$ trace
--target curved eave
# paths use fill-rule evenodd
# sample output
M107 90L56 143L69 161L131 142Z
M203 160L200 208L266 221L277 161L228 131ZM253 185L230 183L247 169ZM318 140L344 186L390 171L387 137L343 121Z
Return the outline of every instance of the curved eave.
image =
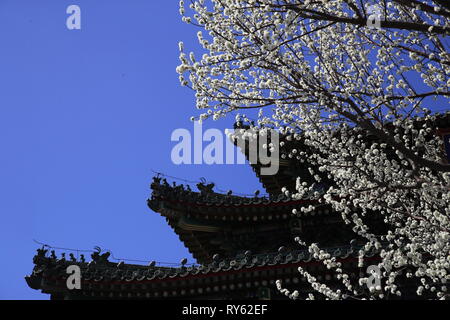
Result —
M170 208L175 210L184 211L191 214L202 214L209 219L222 219L236 220L239 215L254 217L259 215L262 219L270 213L273 215L291 215L292 209L302 206L319 203L317 199L309 199L295 200L285 197L275 200L270 200L263 198L244 198L241 203L227 203L225 200L221 201L213 201L203 200L193 201L185 200L180 197L172 196L153 196L148 201L149 208L156 212L164 214L160 208ZM328 213L329 209L321 208L310 214L312 215L317 214Z
M258 288L260 281L273 282L282 274L286 277L299 277L296 270L299 266L318 271L324 276L333 273L326 270L321 262L314 259L312 255L306 251L296 251L298 252L275 253L251 256L240 256L233 259L217 261L207 265L175 268L160 268L123 264L120 269L112 263L98 265L71 261L56 262L49 258L40 258L40 265L35 267L39 272L26 277L27 284L32 288L47 293L69 293L66 284L67 275L64 268L68 265L78 265L81 270L81 292L85 295L99 297L106 295L106 297L135 297L153 298L164 297L180 297L191 291L191 297L217 286L228 292L230 287L251 281L250 286ZM358 250L350 247L343 247L327 250L341 262L357 266L358 256ZM374 253L365 258L369 260L378 259L378 255ZM192 293L195 288L195 294ZM242 274L246 274L243 278Z

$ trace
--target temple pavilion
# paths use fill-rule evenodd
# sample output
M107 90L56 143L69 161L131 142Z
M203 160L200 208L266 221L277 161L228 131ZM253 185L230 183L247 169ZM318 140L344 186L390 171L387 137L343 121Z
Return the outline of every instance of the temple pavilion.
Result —
M293 199L285 192L281 192L282 186L293 192L297 175L308 181L311 177L298 161L280 156L278 174L269 176L260 175L261 163L250 164L266 191L267 195L239 196L232 193L219 193L214 190L214 184L198 183L196 192L188 185L170 183L162 176L155 176L151 184L151 194L148 200L148 207L163 218L196 260L196 264L188 264L185 258L176 266L163 266L153 261L147 265L110 261L110 253L99 250L92 253L90 258L63 253L59 256L49 247L39 248L33 259L34 269L26 279L28 286L49 295L51 299L259 299L287 299L276 289L275 280L281 280L285 288L298 290L303 297L314 290L298 272L299 265L314 275L320 281L332 288L342 284L333 271L329 270L306 249L300 247L293 239L298 235L307 243L317 243L340 262L351 278L356 279L366 272L367 264L377 263L377 252L366 253L364 268L358 267L358 252L362 242L330 207L319 202L322 191L331 181L324 180L323 185L317 185L315 191L301 199ZM81 271L81 288L69 290L66 284L68 276L66 270L69 265L78 265ZM315 211L293 215L291 210L311 203L315 206ZM450 117L448 113L440 123L439 132L449 133ZM380 224L375 217L372 223L375 228ZM249 150L242 150L247 156ZM301 143L293 140L290 144Z

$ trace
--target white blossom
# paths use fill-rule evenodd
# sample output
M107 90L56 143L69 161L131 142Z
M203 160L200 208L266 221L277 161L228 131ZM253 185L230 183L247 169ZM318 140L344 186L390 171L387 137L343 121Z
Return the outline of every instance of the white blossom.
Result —
M342 285L341 289L330 288L303 269L298 269L314 290L329 299L357 298L362 299L386 299L389 295L402 296L401 287L397 282L402 271L410 279L420 279L416 291L418 295L429 294L437 299L447 299L446 281L449 277L450 227L450 168L443 158L443 140L434 133L437 116L428 110L430 99L438 98L446 103L442 107L448 110L450 62L448 37L450 28L449 14L440 1L427 1L428 6L412 5L405 1L379 2L383 13L382 29L367 28L364 20L365 12L364 5L372 1L336 0L305 1L251 0L193 0L189 10L184 8L184 1L179 1L183 21L197 25L205 31L198 34L198 40L204 49L202 58L196 61L194 55L189 61L180 44L180 64L177 69L181 84L196 91L196 106L202 113L195 117L201 120L221 118L231 113L256 110L257 126L272 126L286 137L279 145L287 150L280 158L296 160L308 169L317 183L326 178L335 182L322 195L315 193L312 185L297 179L296 190L280 189L285 195L300 199L305 195L313 194L340 214L345 223L351 225L353 232L366 241L360 252L359 266L366 265L365 256L372 249L382 258L378 266L382 271L382 285L363 296L359 289L367 283L365 276L353 282L342 266L313 243L309 247L313 255L335 273ZM366 218L374 214L380 215L389 230L384 234L375 233L366 223ZM314 299L313 295L303 296L296 291L290 292L277 282L279 291L294 299ZM292 214L315 213L315 205L293 209ZM301 141L308 149L290 148L293 141ZM300 239L295 240L302 245L307 245Z

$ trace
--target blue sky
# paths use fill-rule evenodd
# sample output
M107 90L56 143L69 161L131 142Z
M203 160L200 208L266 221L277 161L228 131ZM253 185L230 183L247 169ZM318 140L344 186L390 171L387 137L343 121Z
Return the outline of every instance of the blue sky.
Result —
M245 165L173 165L170 159L170 152L175 143L170 141L171 132L177 128L193 129L189 117L196 114L193 91L180 87L175 69L178 64L178 41L183 40L187 49L196 49L196 28L181 22L178 11L178 1L120 0L28 0L0 0L0 195L0 272L0 299L45 299L49 297L27 287L23 277L32 271L32 258L38 246L33 239L56 246L72 248L91 249L96 246L111 250L116 257L169 262L178 262L184 257L192 258L162 217L148 209L146 205L153 170L192 180L204 177L218 184L220 189L249 193L262 188L250 168ZM66 29L66 8L73 3L81 6L82 30ZM231 128L233 118L209 124L205 127Z

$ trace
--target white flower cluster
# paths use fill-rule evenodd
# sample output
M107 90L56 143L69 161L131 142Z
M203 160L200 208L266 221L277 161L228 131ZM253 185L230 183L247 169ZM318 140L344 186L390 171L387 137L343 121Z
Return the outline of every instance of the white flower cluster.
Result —
M367 0L285 0L192 0L187 8L182 0L179 8L183 20L202 29L197 35L204 52L199 60L193 53L186 54L180 42L180 64L177 68L181 84L194 89L200 120L221 118L234 111L259 109L256 127L276 127L286 138L279 146L288 150L281 158L296 160L309 168L311 175L318 183L325 179L332 180L333 184L320 199L321 203L331 205L359 237L366 239L367 245L362 249L359 264L364 265L364 254L374 249L380 255L383 285L380 291L371 292L371 298L385 298L387 291L397 296L402 295L398 280L402 274L419 279L417 294L429 294L438 299L450 298L446 290L450 263L450 167L445 161L442 139L436 133L436 122L440 119L426 108L430 99L437 99L448 111L450 92L450 58L448 37L450 33L450 10L440 1L389 1L380 3L383 15L380 29L366 28L365 5L372 2ZM312 247L315 256L335 271L343 285L342 293L317 283L312 276L301 270L316 290L331 299L360 295L357 286L350 283L349 278L334 261L316 247ZM296 199L315 192L311 184L297 179L296 191L284 189L284 193ZM389 231L378 235L365 222L374 215L381 216ZM315 207L296 208L293 214L305 212L314 213ZM297 142L302 142L306 148L288 147ZM294 299L299 293L288 293Z

